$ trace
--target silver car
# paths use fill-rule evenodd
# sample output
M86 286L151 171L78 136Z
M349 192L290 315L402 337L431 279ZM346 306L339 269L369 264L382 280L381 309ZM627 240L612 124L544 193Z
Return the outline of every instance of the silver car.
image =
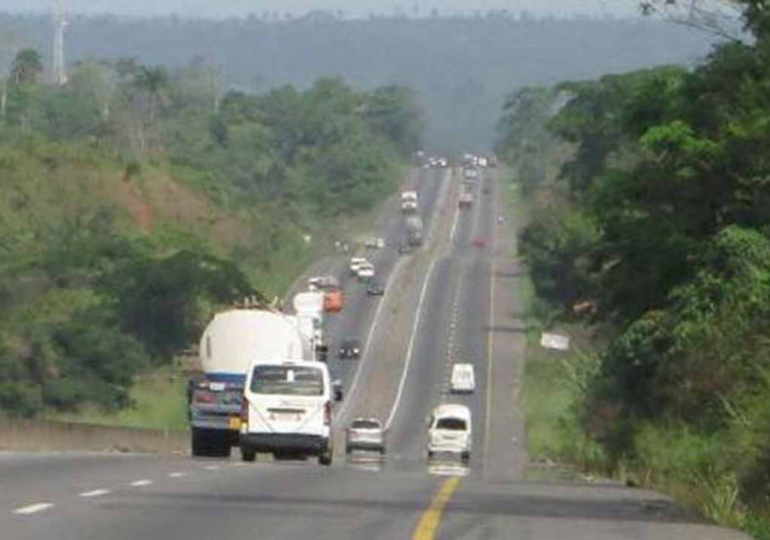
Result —
M385 434L382 424L378 419L372 418L357 418L351 422L346 431L346 453L349 454L355 450L368 451L374 451L384 455L386 447Z

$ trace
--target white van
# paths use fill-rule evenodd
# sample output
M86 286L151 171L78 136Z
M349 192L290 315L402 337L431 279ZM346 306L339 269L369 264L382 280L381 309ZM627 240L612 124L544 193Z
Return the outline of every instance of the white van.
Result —
M463 461L469 461L472 448L472 431L471 414L469 408L463 405L455 404L444 404L437 406L428 421L429 425L427 451L428 459L432 459L436 454L447 453L459 455Z
M455 393L473 393L475 390L475 374L473 364L454 364L451 377L450 386L451 391Z
M294 454L318 456L320 465L331 465L333 453L332 440L332 400L342 400L341 386L331 382L328 367L324 363L301 361L285 361L272 363L256 362L251 365L247 373L242 412L242 426L240 436L240 446L243 460L249 462L254 461L257 453L271 453L275 455Z

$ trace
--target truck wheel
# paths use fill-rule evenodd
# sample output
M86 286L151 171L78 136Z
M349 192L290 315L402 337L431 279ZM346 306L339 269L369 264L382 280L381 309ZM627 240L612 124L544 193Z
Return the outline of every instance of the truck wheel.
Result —
M333 461L333 452L332 448L327 448L324 452L319 455L318 461L320 465L327 466L331 466Z
M193 427L191 435L191 452L193 457L209 457L211 454L211 448L208 430L200 428Z
M256 451L253 449L249 449L241 447L241 451L242 461L251 463L255 461L256 457Z

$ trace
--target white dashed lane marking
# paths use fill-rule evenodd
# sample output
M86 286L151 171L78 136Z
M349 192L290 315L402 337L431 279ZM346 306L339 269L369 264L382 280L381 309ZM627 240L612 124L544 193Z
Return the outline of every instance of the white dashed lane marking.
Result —
M209 465L211 466L206 466L205 469L209 471L215 471L220 469L220 466L216 465Z
M110 494L110 490L104 489L95 489L97 490L88 491L80 493L79 496L85 498L93 498L102 496Z
M38 503L16 509L14 513L18 515L29 515L34 514L51 508L55 505L52 503L47 502L43 503Z
M172 472L168 474L169 479L170 478L181 478L187 475L183 472Z
M131 483L130 486L135 487L143 487L148 486L153 484L152 480L144 479L143 480L139 480Z

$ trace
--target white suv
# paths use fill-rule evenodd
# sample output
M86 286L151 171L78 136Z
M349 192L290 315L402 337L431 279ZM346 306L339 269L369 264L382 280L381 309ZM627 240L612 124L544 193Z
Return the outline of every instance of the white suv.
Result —
M438 453L448 453L460 456L463 461L469 461L472 448L472 429L471 414L469 408L463 405L455 404L443 404L435 408L429 420L429 426L427 450L428 458L432 459Z
M321 465L331 465L333 456L332 439L332 400L342 400L341 389L335 387L338 383L331 383L327 365L319 362L287 361L270 363L253 363L248 370L244 392L240 446L243 460L249 462L254 461L257 453L316 455Z

